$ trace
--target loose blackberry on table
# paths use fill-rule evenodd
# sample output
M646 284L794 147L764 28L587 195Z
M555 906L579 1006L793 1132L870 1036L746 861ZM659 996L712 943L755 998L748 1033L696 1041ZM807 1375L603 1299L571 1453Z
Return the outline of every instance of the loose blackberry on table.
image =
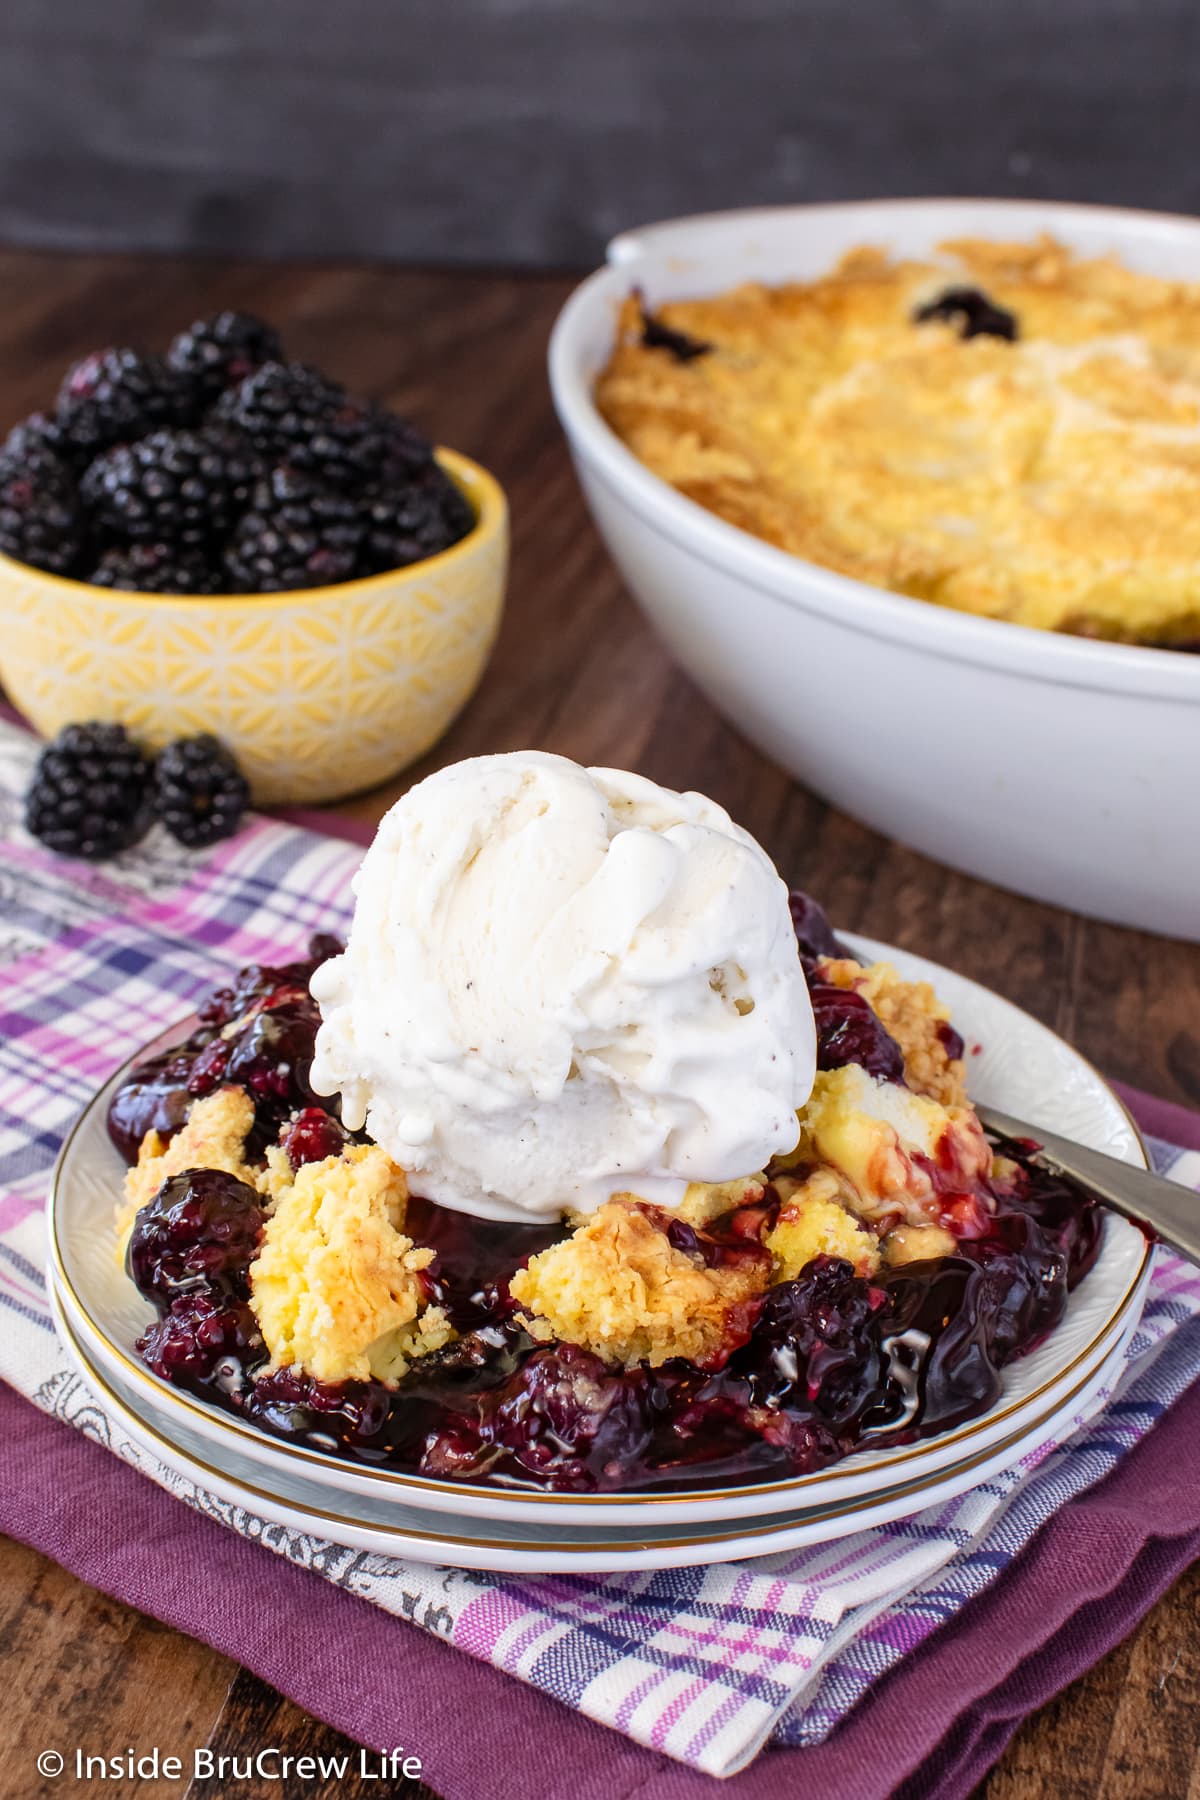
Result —
M158 817L177 840L196 849L230 836L237 830L249 800L249 787L230 752L208 733L175 741L160 752L155 769L155 808Z
M117 723L91 722L67 726L41 753L25 802L25 822L30 833L56 852L102 861L139 841L156 818L182 843L196 849L236 833L249 800L249 786L230 751L209 734L175 740L153 762ZM144 546L120 555L153 554L161 546ZM117 570L109 568L115 586Z
M120 725L94 723L68 726L41 754L26 801L26 824L29 832L58 853L96 860L107 858L141 840L152 820L150 764Z

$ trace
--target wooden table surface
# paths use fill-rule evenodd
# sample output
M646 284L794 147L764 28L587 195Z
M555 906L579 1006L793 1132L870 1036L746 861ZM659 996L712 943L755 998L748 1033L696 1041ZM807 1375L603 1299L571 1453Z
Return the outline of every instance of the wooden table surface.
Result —
M481 752L538 747L591 763L630 766L667 785L707 790L763 842L786 877L818 894L838 922L938 959L1003 992L1065 1036L1107 1072L1174 1100L1200 1106L1200 949L1094 923L1002 892L951 872L837 814L750 748L675 668L629 600L586 515L550 405L543 367L547 330L571 282L564 278L0 253L0 426L49 402L66 361L104 342L143 342L155 349L190 318L228 305L260 312L282 327L290 350L409 413L432 434L486 463L506 486L514 512L514 549L509 610L479 694L431 759L385 789L353 800L345 810L373 821L412 779L444 761ZM20 1544L0 1540L0 1642L4 1657L7 1726L0 1736L0 1794L13 1800L60 1791L32 1768L50 1720L56 1743L85 1736L97 1746L325 1749L340 1741L242 1668L90 1589ZM1200 1570L1194 1568L1127 1642L1021 1729L981 1791L991 1800L1200 1799ZM366 1800L381 1787L338 1784L339 1800ZM104 1787L105 1794L179 1791L165 1784ZM222 1794L276 1796L289 1789L242 1784ZM308 1800L333 1792L316 1783L294 1789Z

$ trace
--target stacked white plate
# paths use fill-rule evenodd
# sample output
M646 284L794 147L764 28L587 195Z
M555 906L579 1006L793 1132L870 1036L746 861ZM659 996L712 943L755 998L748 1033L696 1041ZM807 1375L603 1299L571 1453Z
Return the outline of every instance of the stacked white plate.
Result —
M1140 1313L1150 1266L1149 1245L1137 1228L1109 1214L1097 1263L1072 1295L1061 1325L1031 1354L1008 1367L997 1403L969 1423L915 1444L863 1451L815 1474L726 1488L575 1496L444 1481L368 1466L266 1436L215 1406L160 1381L138 1359L134 1343L153 1313L126 1277L117 1256L114 1215L124 1169L104 1129L108 1099L121 1073L94 1099L63 1148L48 1211L51 1296L67 1352L102 1402L138 1444L193 1483L268 1520L364 1550L454 1566L514 1572L609 1571L681 1566L768 1554L825 1541L921 1511L979 1484L1068 1429L1071 1420L1115 1374ZM972 1092L1002 1109L1138 1165L1146 1161L1135 1126L1119 1099L1090 1065L1053 1033L994 993L919 958L861 938L847 940L868 956L892 961L906 978L931 980L967 1041Z

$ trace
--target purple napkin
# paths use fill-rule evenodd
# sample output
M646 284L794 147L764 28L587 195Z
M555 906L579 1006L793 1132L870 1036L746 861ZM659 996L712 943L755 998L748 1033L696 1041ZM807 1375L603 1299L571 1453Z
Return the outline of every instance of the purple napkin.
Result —
M60 1425L0 1383L0 1421L10 1465L0 1495L0 1529L36 1547L90 1584L214 1646L347 1735L382 1751L397 1742L422 1759L425 1779L447 1800L656 1800L792 1800L801 1792L831 1800L880 1800L897 1790L919 1800L952 1800L968 1794L1002 1751L1021 1719L1089 1667L1135 1625L1200 1552L1200 1388L1190 1390L1108 1478L1063 1508L998 1582L881 1681L838 1731L820 1746L765 1751L745 1773L720 1782L640 1747L181 1506L89 1439Z

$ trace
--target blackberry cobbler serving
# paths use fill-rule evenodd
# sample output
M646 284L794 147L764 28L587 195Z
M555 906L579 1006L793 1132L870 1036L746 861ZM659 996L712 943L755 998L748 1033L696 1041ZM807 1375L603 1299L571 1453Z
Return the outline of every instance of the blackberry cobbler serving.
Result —
M422 781L386 817L359 873L348 944L316 938L302 961L247 969L212 997L185 1040L133 1068L112 1097L108 1128L129 1166L119 1231L128 1274L158 1313L138 1344L150 1369L274 1434L331 1453L437 1478L584 1493L751 1482L815 1470L853 1451L942 1431L994 1402L1004 1366L1051 1332L1099 1249L1101 1214L1089 1194L1038 1165L1028 1145L988 1138L965 1095L963 1043L931 987L854 956L806 895L787 892L764 851L713 802L630 775L531 753L472 759Z

